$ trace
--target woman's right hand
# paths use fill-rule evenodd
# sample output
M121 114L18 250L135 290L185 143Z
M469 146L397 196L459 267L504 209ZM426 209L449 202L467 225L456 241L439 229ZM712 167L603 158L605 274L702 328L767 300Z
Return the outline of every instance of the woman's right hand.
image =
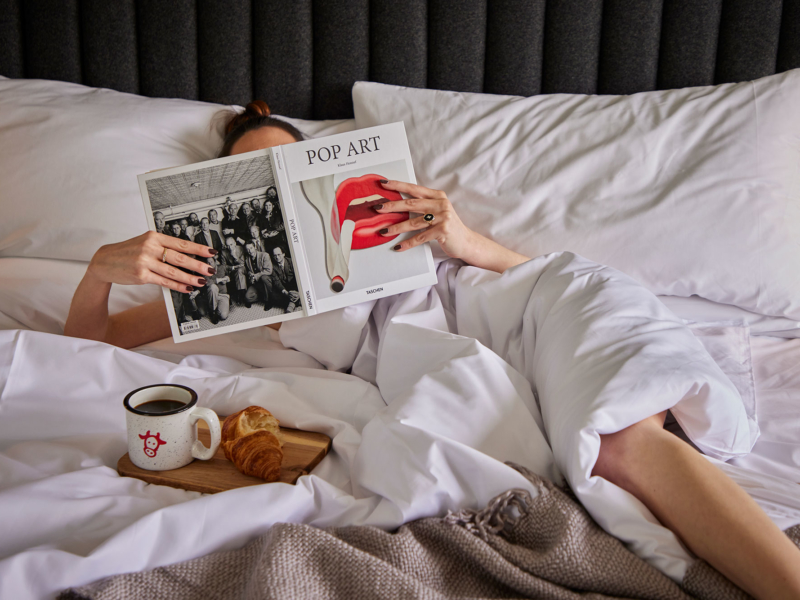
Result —
M94 255L88 268L93 277L103 282L127 285L156 284L177 291L187 293L206 284L205 276L213 275L216 269L187 255L210 257L216 255L217 251L206 246L151 231L136 237L119 243L102 246ZM166 248L166 262L161 261ZM195 272L191 273L183 271L177 267Z

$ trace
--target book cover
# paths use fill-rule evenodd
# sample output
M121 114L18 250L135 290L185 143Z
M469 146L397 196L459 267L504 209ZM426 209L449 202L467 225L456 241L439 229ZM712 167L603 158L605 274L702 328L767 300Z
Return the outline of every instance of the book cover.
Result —
M218 249L218 255L206 261L217 270L206 285L187 295L163 288L174 340L180 342L302 317L434 284L436 279L430 247L426 244L398 254L392 247L414 233L385 237L377 232L408 217L408 213L378 213L373 206L402 199L400 194L383 189L379 181L389 179L416 182L402 122L153 172L138 177L149 226L154 231Z

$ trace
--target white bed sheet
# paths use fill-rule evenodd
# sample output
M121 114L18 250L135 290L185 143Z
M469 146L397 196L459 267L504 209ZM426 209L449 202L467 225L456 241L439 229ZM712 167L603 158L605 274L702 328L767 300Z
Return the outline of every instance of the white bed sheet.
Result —
M63 588L121 572L142 570L241 545L279 520L324 525L365 523L391 528L409 520L485 503L494 495L511 487L529 487L526 481L502 462L510 459L554 479L561 469L598 521L678 580L690 558L671 533L655 523L647 511L630 496L601 480L586 478L597 442L591 431L611 431L642 415L674 405L691 379L705 379L712 391L709 398L688 397L701 418L708 401L724 407L720 432L695 422L694 439L720 455L746 453L753 439L746 407L712 364L671 383L674 394L642 393L652 401L637 407L610 404L590 418L579 435L551 434L553 444L575 444L575 452L561 449L555 461L540 429L542 419L527 377L536 369L539 398L576 391L558 386L577 364L539 357L530 363L531 349L548 347L555 354L568 350L575 337L565 331L579 314L595 316L585 322L589 340L601 338L604 309L640 306L612 324L615 330L644 336L636 311L651 311L672 337L660 354L696 346L677 324L677 319L644 296L637 303L627 278L616 279L611 291L602 287L609 270L594 271L584 263L550 257L532 261L501 278L469 267L459 271L453 263L441 264L438 288L414 292L372 304L294 322L281 331L283 341L308 352L284 349L267 329L222 342L207 341L182 359L185 344L155 343L137 353L46 333L15 331L0 332L0 550L0 597L46 597ZM201 391L201 403L225 414L254 403L268 407L285 425L324 432L334 439L333 452L295 486L275 484L209 496L147 484L115 474L116 461L126 450L121 398L132 388L158 381L181 382ZM759 474L732 464L724 465L783 528L800 522L798 486L773 474ZM796 376L769 370L778 361L766 360L755 385L797 398ZM540 285L540 303L528 303L524 291ZM574 423L574 417L551 412L545 419ZM328 370L350 364L358 377ZM771 357L771 345L757 346L755 356ZM551 325L530 335L535 321ZM663 388L663 372L648 383ZM740 439L725 438L732 425ZM636 355L626 363L638 371ZM759 412L772 405L759 401Z
M763 337L754 337L750 340L752 352L754 381L756 388L757 414L761 434L750 454L733 460L732 464L753 471L782 478L800 485L800 340Z
M788 318L768 316L743 309L735 306L718 303L695 296L688 297L670 296L659 296L660 300L672 311L687 322L705 323L725 321L741 322L747 325L751 335L790 338L800 338L800 322Z

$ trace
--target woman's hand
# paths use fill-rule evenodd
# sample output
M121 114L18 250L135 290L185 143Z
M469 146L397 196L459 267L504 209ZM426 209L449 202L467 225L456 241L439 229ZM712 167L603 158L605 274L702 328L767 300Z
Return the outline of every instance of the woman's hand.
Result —
M148 232L130 240L101 247L94 255L73 297L64 332L68 336L101 341L125 348L130 348L169 336L171 332L166 306L161 300L129 309L110 317L108 313L108 299L112 284L132 285L153 283L180 292L190 294L207 283L206 278L181 270L186 269L201 275L214 275L214 268L189 256L209 257L218 253L211 248L155 232Z
M471 265L501 273L510 268L527 261L529 258L506 248L464 226L444 192L417 185L396 181L387 181L381 185L386 189L400 192L412 197L405 200L384 202L379 210L376 206L372 207L380 213L399 212L421 212L423 216L413 217L379 231L382 236L391 236L411 231L424 230L419 233L395 245L392 249L401 252L435 239L447 255L453 258L458 258Z
M416 235L398 243L393 249L397 251L404 251L429 241L436 240L447 255L453 258L466 259L470 254L475 241L476 234L462 223L444 191L434 190L422 186L396 181L388 181L382 184L384 188L410 195L411 199L386 202L377 211L381 213L398 212L413 212L433 215L433 221L426 221L424 216L413 217L380 231L380 235L391 236L411 231L424 230Z
M187 293L206 284L205 276L214 274L216 269L187 255L206 257L216 255L217 251L205 246L151 231L126 241L101 247L95 254L88 268L88 272L95 279L108 284L114 283L126 285L155 284L177 291ZM190 270L203 276L198 276L184 271L176 267Z

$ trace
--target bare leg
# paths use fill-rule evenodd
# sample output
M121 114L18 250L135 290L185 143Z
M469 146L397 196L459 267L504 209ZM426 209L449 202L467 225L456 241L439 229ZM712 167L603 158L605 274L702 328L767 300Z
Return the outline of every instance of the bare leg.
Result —
M702 558L743 589L758 599L800 599L800 551L741 488L686 443L663 429L665 413L661 413L614 434L601 436L601 451L593 472L624 489L642 501L659 520L676 534L698 557Z

